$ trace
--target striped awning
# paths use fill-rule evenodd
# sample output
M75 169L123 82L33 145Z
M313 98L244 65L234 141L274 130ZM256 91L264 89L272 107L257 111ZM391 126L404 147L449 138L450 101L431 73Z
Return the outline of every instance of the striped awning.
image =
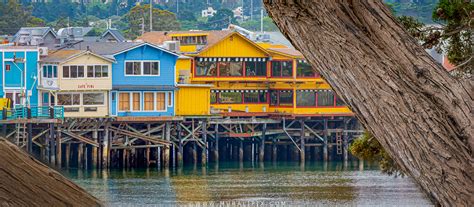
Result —
M250 62L265 62L269 60L269 58L255 57L196 57L197 61L204 62L217 62L215 61L224 62L243 62L241 61Z
M232 92L245 93L243 92L248 93L258 93L256 92L264 93L269 91L267 90L263 90L257 89L253 90L249 89L245 90L241 89L242 90L237 89L233 90L235 89L229 89L227 90L211 90L212 93L216 93L225 92L225 93Z

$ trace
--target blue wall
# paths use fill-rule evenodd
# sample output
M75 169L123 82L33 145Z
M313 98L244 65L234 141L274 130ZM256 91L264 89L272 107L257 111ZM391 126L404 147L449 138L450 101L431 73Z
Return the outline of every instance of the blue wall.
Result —
M144 45L137 48L115 55L116 62L112 66L113 70L112 77L112 83L113 87L123 85L162 85L175 86L175 68L176 62L178 57L177 56L162 50L153 47L148 45ZM145 60L156 60L160 61L160 76L125 76L125 61L132 61L134 60L142 61Z
M114 56L116 62L112 64L112 86L114 89L111 94L110 99L109 115L113 116L138 116L142 117L149 116L174 116L174 99L175 76L175 67L178 56L160 49L147 45L143 45L131 50L123 52ZM167 106L164 112L143 111L125 112L118 112L118 108L119 92L138 92L142 93L141 98L141 105L143 109L143 91L157 92L168 92L172 94L173 103L172 106ZM159 76L125 76L125 61L160 61L160 67ZM151 88L149 86L157 86Z
M26 71L26 90L30 91L31 88L30 105L35 106L38 104L37 82L38 80L37 68L38 66L38 51L24 51L17 49L13 51L4 50L0 49L0 71L4 71L0 73L0 96L4 97L5 89L11 88L21 88L22 84L22 74L21 70ZM15 56L18 58L24 58L25 62L23 63L18 62L15 64L11 61L7 61L7 59L11 59ZM10 71L5 71L4 65L10 65ZM2 59L3 55L6 58ZM2 76L5 75L5 77Z

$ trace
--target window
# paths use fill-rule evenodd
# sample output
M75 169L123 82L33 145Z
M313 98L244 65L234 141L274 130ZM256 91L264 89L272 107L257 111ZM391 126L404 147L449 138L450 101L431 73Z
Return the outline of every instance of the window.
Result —
M270 105L273 106L292 106L293 104L293 91L288 90L272 90L274 91L270 91Z
M119 93L119 110L122 111L130 111L130 94L128 93Z
M146 75L159 75L159 63L157 62L144 62L143 65L143 74Z
M126 75L154 75L158 76L159 74L159 62L157 61L152 61L140 62L136 61L138 62L126 62L125 67L126 67L125 70Z
M317 93L317 105L320 106L334 106L334 95L333 91L329 90L319 90Z
M156 93L156 110L161 111L165 110L165 93L161 92L157 92L159 93Z
M196 63L196 76L217 76L217 64L218 63L214 62L201 61Z
M314 91L306 91L298 90L296 96L296 105L299 106L315 106L316 104L316 92Z
M80 65L72 65L68 66L63 66L63 78L84 78L84 66Z
M210 103L213 104L217 103L217 92L211 92L210 95Z
M266 62L252 62L246 61L245 64L246 76L266 76Z
M140 101L140 93L136 92L132 93L132 111L140 111L141 107L140 106L141 99Z
M266 92L260 91L262 92L256 91L254 92L245 92L244 95L244 103L266 103L267 101Z
M242 76L243 74L243 66L242 62L219 62L218 64L219 72L219 76L227 77L238 76Z
M207 44L207 36L175 36L171 38L173 39L171 40L175 41L179 41L181 45L187 45L198 44L200 45Z
M145 92L144 95L144 110L147 111L153 111L154 109L154 93L150 92Z
M242 103L242 93L238 92L220 92L219 95L219 103L235 104L239 104Z
M83 96L83 105L104 105L104 93L84 93Z
M292 70L293 66L292 65L292 61L272 61L271 64L272 72L272 76L275 77L289 77L293 76Z
M108 77L108 66L106 65L91 65L87 66L87 77L90 78L95 78Z
M57 78L57 66L55 65L44 65L42 68L42 77L45 78Z
M141 75L141 62L126 62L126 75Z
M313 69L309 63L305 60L298 60L297 63L297 77L314 77L318 76L317 72L314 70Z
M80 94L75 94L77 93L72 94L68 94L64 93L65 94L58 94L57 99L57 105L68 106L76 106L80 105Z

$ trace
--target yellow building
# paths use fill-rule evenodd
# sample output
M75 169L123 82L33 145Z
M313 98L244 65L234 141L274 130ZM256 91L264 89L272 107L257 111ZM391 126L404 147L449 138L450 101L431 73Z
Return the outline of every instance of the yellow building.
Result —
M192 59L179 58L177 65L178 82L189 84L211 84L210 102L211 112L232 116L286 115L291 116L318 116L351 115L351 112L335 94L330 87L305 60L302 54L295 50L281 45L275 45L268 43L255 43L239 33L228 30L221 31L206 31L152 32L146 33L138 39L155 44L165 44L169 41L177 41L180 45L180 50L183 55L192 57ZM185 103L180 107L187 107Z
M113 60L93 53L89 51L77 50L62 50L58 51L51 51L47 57L43 58L40 64L40 76L38 84L40 105L59 105L64 106L65 113L65 117L103 117L108 116L108 100L109 92L112 88L112 75L111 64Z

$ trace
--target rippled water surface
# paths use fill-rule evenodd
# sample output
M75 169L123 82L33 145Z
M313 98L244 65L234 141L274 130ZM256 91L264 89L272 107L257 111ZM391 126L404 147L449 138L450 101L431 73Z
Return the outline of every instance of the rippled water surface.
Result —
M232 205L242 204L247 205L265 204L278 205L366 205L389 206L429 206L429 202L410 178L397 178L381 174L377 169L352 165L345 166L341 163L307 163L303 168L296 163L269 163L252 165L251 163L222 163L218 166L211 164L206 168L191 166L180 169L160 170L155 169L95 171L78 170L72 169L64 172L64 174L107 204L112 206L119 205L178 204L203 205L217 204Z

